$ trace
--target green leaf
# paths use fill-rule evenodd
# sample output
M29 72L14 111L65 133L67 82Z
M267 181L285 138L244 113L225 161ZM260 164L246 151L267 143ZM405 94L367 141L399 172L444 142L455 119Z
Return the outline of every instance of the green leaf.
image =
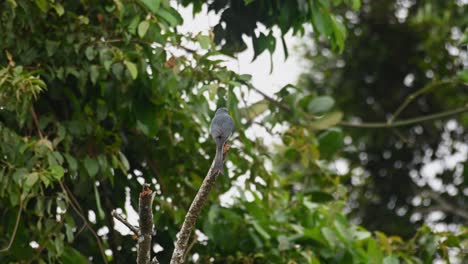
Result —
M270 44L266 35L262 33L261 32L258 38L254 36L252 39L253 43L254 52L254 56L252 60L253 61L268 48Z
M196 38L202 49L209 49L211 45L211 38L208 36L199 34Z
M399 264L400 262L398 258L399 257L393 256L388 256L383 259L383 264Z
M132 79L136 79L138 75L138 72L136 64L133 63L129 61L125 60L124 63L130 73L130 74L132 78Z
M49 168L50 171L52 176L56 179L59 180L64 176L64 168L59 165L51 165Z
M333 112L325 114L323 117L317 120L313 121L309 123L311 129L317 130L321 130L326 129L335 125L339 123L342 119L343 115L342 113L337 111L338 112Z
M147 20L143 20L145 21L140 22L138 26L138 34L140 38L143 38L146 34L149 28L150 24L151 23Z
M124 69L123 65L120 63L114 63L112 66L112 72L115 76L116 78L120 80L121 78L122 80L122 76Z
M251 221L251 223L256 231L264 238L262 239L269 240L271 237L268 233L258 222L254 220L255 221Z
M69 166L69 169L73 171L76 171L78 167L78 165L76 159L74 157L67 153L64 154L64 155L67 162Z
M309 112L316 114L320 114L328 111L333 107L335 102L333 98L329 96L320 96L315 98L308 104L307 108Z
M338 242L338 239L336 235L333 230L328 227L323 227L321 230L321 232L327 241L330 246L330 247L335 248Z
M321 6L318 2L313 0L309 0L309 6L311 9L311 17L312 23L315 29L320 33L326 36L330 36L332 32L333 28L332 27L331 15L329 11L325 8Z
M88 60L91 61L95 58L96 54L95 49L94 51L93 47L89 46L85 49L85 54Z
M332 43L334 47L338 47L338 51L343 52L346 35L346 29L342 22L338 21L335 17L331 16L331 18L333 29L333 35L332 37L333 41Z
M457 73L457 77L461 80L466 83L468 83L468 69L467 69L460 71Z
M99 76L99 69L97 65L92 65L90 68L90 78L92 83L95 84L96 84L97 80Z
M252 120L263 113L267 110L268 110L269 105L267 100L263 99L263 100L257 102L245 108L239 109L239 112L241 116L248 119L248 120Z
M106 71L109 71L113 62L111 61L113 60L107 60L103 62L104 67Z
M312 202L321 203L329 202L334 200L334 197L330 194L325 192L319 191L313 191L311 192L306 192L306 194L310 195L311 200Z
M342 241L346 243L351 243L353 238L352 237L351 233L347 225L346 225L338 218L336 218L334 222L334 225L336 229L337 233L337 234Z
M26 186L31 187L37 182L39 178L39 174L36 172L31 172L33 173L29 173L27 176L25 183Z
M59 48L60 42L56 41L45 40L47 54L48 56L52 56L57 50Z
M174 27L179 25L183 23L183 20L179 13L174 9L171 7L168 8L170 9L166 9L160 8L157 13L158 16L168 22L170 26Z
M121 152L119 152L119 156L121 165L124 172L127 172L130 168L129 162L128 161L124 154Z
M17 6L17 4L15 0L6 0L13 6L11 7L16 8Z
M23 179L27 176L27 170L24 168L19 168L13 173L12 177L15 182L19 184L20 183L24 180Z
M133 34L136 34L137 33L137 29L140 21L140 17L138 16L134 16L134 18L133 18L128 26L128 31Z
M375 240L376 239L371 238L368 242L367 247L368 263L382 263L383 254L381 250L377 244Z
M95 196L96 204L98 211L98 215L101 220L103 220L105 218L105 214L102 208L101 203L99 192L97 188L96 184L92 184L94 185L94 192Z
M285 60L289 57L288 48L285 40L284 35L281 35L281 40L284 53Z
M88 264L90 263L86 257L84 256L79 252L71 247L66 246L64 250L62 255L61 256L61 261L62 263L77 264Z
M60 233L60 234L57 235L53 241L57 255L59 256L63 254L64 246L64 235Z
M47 0L35 0L36 5L37 5L42 12L45 13L48 11L48 7Z
M65 11L63 6L59 3L57 3L53 6L56 12L59 16L62 16L63 15Z
M273 53L276 47L276 38L274 37L272 32L270 32L270 33L267 37L267 48L271 54Z
M286 236L282 235L281 235L277 237L278 243L278 250L283 251L290 249L290 244L289 240Z
M332 128L322 133L318 136L319 148L320 154L322 159L323 158L327 159L329 158L342 148L344 144L344 136L341 130L337 128Z
M84 160L84 164L85 168L90 176L93 177L98 173L99 167L98 162L94 159L93 159L88 156L86 156L86 158Z
M352 6L353 10L358 11L360 9L361 5L361 0L351 0L352 2Z
M250 74L242 74L238 76L239 79L243 81L247 82L251 81L252 77L252 75Z
M66 223L65 224L65 233L67 240L68 243L71 243L73 240L74 239L73 228L70 224Z
M149 9L152 13L156 14L158 12L161 2L161 0L139 0L139 2L140 2Z

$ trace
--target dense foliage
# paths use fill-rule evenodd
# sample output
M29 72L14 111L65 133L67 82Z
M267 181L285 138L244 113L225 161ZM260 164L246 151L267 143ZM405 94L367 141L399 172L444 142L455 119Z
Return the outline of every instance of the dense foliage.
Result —
M213 205L206 208L198 222L198 240L194 240L189 259L216 263L284 263L291 261L302 263L397 263L404 260L414 263L431 263L433 259L463 258L468 233L435 233L425 226L409 241L350 224L342 212L347 191L325 161L341 149L342 132L332 127L340 121L342 113L331 109L334 103L310 93L303 97L296 96L297 88L285 87L277 96L282 102L263 101L241 109L242 93L254 89L249 83L250 76L237 74L220 65L221 51L229 54L243 48L216 44L229 43L242 32L251 35L259 21L268 26L278 25L285 33L290 28L300 32L304 23L311 21L319 36L326 37L333 48L344 49L344 27L330 11L334 8L359 8L359 1L308 1L296 6L290 1L242 1L238 6L226 1L210 1L210 8L223 14L228 27L210 34L182 35L176 29L184 20L168 1L97 1L9 0L0 3L0 213L0 263L73 263L134 262L134 238L115 230L111 211L116 208L125 210L127 202L136 209L137 196L143 182L150 183L157 193L155 203L155 242L164 249L158 252L159 261L166 264L172 252L173 243L186 211L207 170L214 152L214 145L208 135L208 127L215 105L227 105L238 127L233 136L227 171L218 181L212 196ZM271 130L278 124L286 124L288 129L280 134L285 146L277 150L286 158L281 161L299 159L300 163L288 171L265 168L273 155L260 139L248 138L244 131L255 124L251 118L268 109L270 114L254 121ZM217 197L229 190L235 180L244 182L240 198L229 206L220 207ZM274 50L277 41L259 33L255 38L256 54ZM235 22L244 19L228 15L247 9L252 10L247 29L236 30ZM192 1L197 12L202 1Z
M388 1L363 3L362 12L345 15L345 24L348 29L347 45L343 54L331 55L326 45L319 43L315 46L308 46L304 52L311 65L310 72L304 74L299 85L314 93L333 96L348 120L363 120L367 122L383 122L403 120L467 107L468 97L468 69L467 50L468 22L467 17L468 5L452 1ZM351 140L338 158L346 158L350 168L346 179L351 191L350 205L353 217L369 228L409 237L413 235L419 225L426 223L436 224L441 223L450 224L452 230L468 223L467 205L468 183L468 172L466 160L468 114L415 123L408 126L392 128L383 124L378 129L361 127L345 129ZM398 108L406 102L410 103L394 118Z

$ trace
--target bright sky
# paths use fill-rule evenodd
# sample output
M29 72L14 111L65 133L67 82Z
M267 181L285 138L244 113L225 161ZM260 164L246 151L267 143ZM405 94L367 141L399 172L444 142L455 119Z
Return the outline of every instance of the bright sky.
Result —
M298 57L293 51L294 46L298 43L298 39L287 33L285 39L289 48L289 58L285 61L283 49L281 43L277 42L277 48L273 55L273 71L270 75L270 55L266 52L260 55L253 63L252 60L254 54L252 44L249 38L245 38L248 46L247 50L237 55L237 59L230 59L225 63L230 69L242 74L249 74L253 76L252 81L253 85L267 94L271 95L289 83L295 83L301 71ZM192 7L187 8L179 7L177 8L184 19L184 24L180 28L181 33L188 33L195 34L199 32L207 32L218 23L220 17L213 12L207 13L207 7L204 5L202 13L192 17ZM260 95L253 95L247 99L252 102L263 98ZM279 30L274 32L279 36Z

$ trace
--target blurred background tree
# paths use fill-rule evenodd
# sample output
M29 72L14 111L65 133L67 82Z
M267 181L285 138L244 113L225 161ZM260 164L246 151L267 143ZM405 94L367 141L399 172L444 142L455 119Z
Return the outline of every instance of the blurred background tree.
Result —
M344 127L346 134L346 146L336 158L344 158L349 166L345 183L350 191L349 209L354 220L373 230L383 230L389 233L410 237L422 223L446 223L445 229L454 229L461 224L467 224L468 193L467 150L468 135L466 129L468 122L468 115L454 116L449 119L420 122L404 127L393 127L389 122L444 112L466 106L468 99L467 73L468 59L466 36L468 6L460 1L387 1L365 1L359 12L344 11L344 17L348 35L346 48L342 54L333 54L321 39L305 45L302 51L308 62L309 70L302 75L298 85L318 95L328 95L335 98L337 107L342 110L346 119L352 121L383 122L378 129L359 125L354 128ZM407 107L398 110L403 105Z
M240 75L224 67L220 59L245 49L244 35L251 36L256 56L266 51L271 54L283 39L273 37L272 27L279 26L282 36L290 30L300 34L308 24L313 26L315 39L325 38L331 50L343 51L346 30L338 15L344 9L357 11L361 5L358 0L282 1L210 1L207 9L217 11L222 19L212 32L182 35L177 29L183 22L174 1L96 1L8 0L0 3L0 210L0 263L127 263L135 260L135 239L122 228L116 228L111 212L116 209L130 215L137 203L142 183L150 183L157 194L154 202L156 231L154 252L162 263L167 263L172 253L173 243L188 208L210 164L214 148L208 132L209 123L216 106L227 106L236 122L226 175L219 178L211 199L214 205L206 207L198 222L188 261L207 263L288 263L397 263L401 261L430 263L435 259L463 259L467 246L467 231L462 228L456 233L434 232L424 225L409 241L379 232L370 232L364 227L351 224L343 212L347 191L338 175L328 167L336 155L349 152L343 148L343 131L336 127L344 116L334 105L334 101L348 113L343 102L351 98L336 94L336 99L318 96L315 90L286 86L277 94L254 104L243 104L243 93L258 92L251 84L249 75ZM245 130L261 127L273 133L280 125L278 152L258 138L248 137ZM220 203L220 195L236 190L240 197L229 204ZM204 1L181 1L199 13ZM283 170L271 165L287 162ZM267 27L264 31L257 30L260 22ZM382 136L391 137L392 133L388 129Z

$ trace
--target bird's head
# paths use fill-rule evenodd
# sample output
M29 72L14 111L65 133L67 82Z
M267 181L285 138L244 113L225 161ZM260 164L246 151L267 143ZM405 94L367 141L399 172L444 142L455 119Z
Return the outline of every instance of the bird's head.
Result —
M220 114L224 113L228 114L228 109L224 107L219 108L217 109L215 114Z

